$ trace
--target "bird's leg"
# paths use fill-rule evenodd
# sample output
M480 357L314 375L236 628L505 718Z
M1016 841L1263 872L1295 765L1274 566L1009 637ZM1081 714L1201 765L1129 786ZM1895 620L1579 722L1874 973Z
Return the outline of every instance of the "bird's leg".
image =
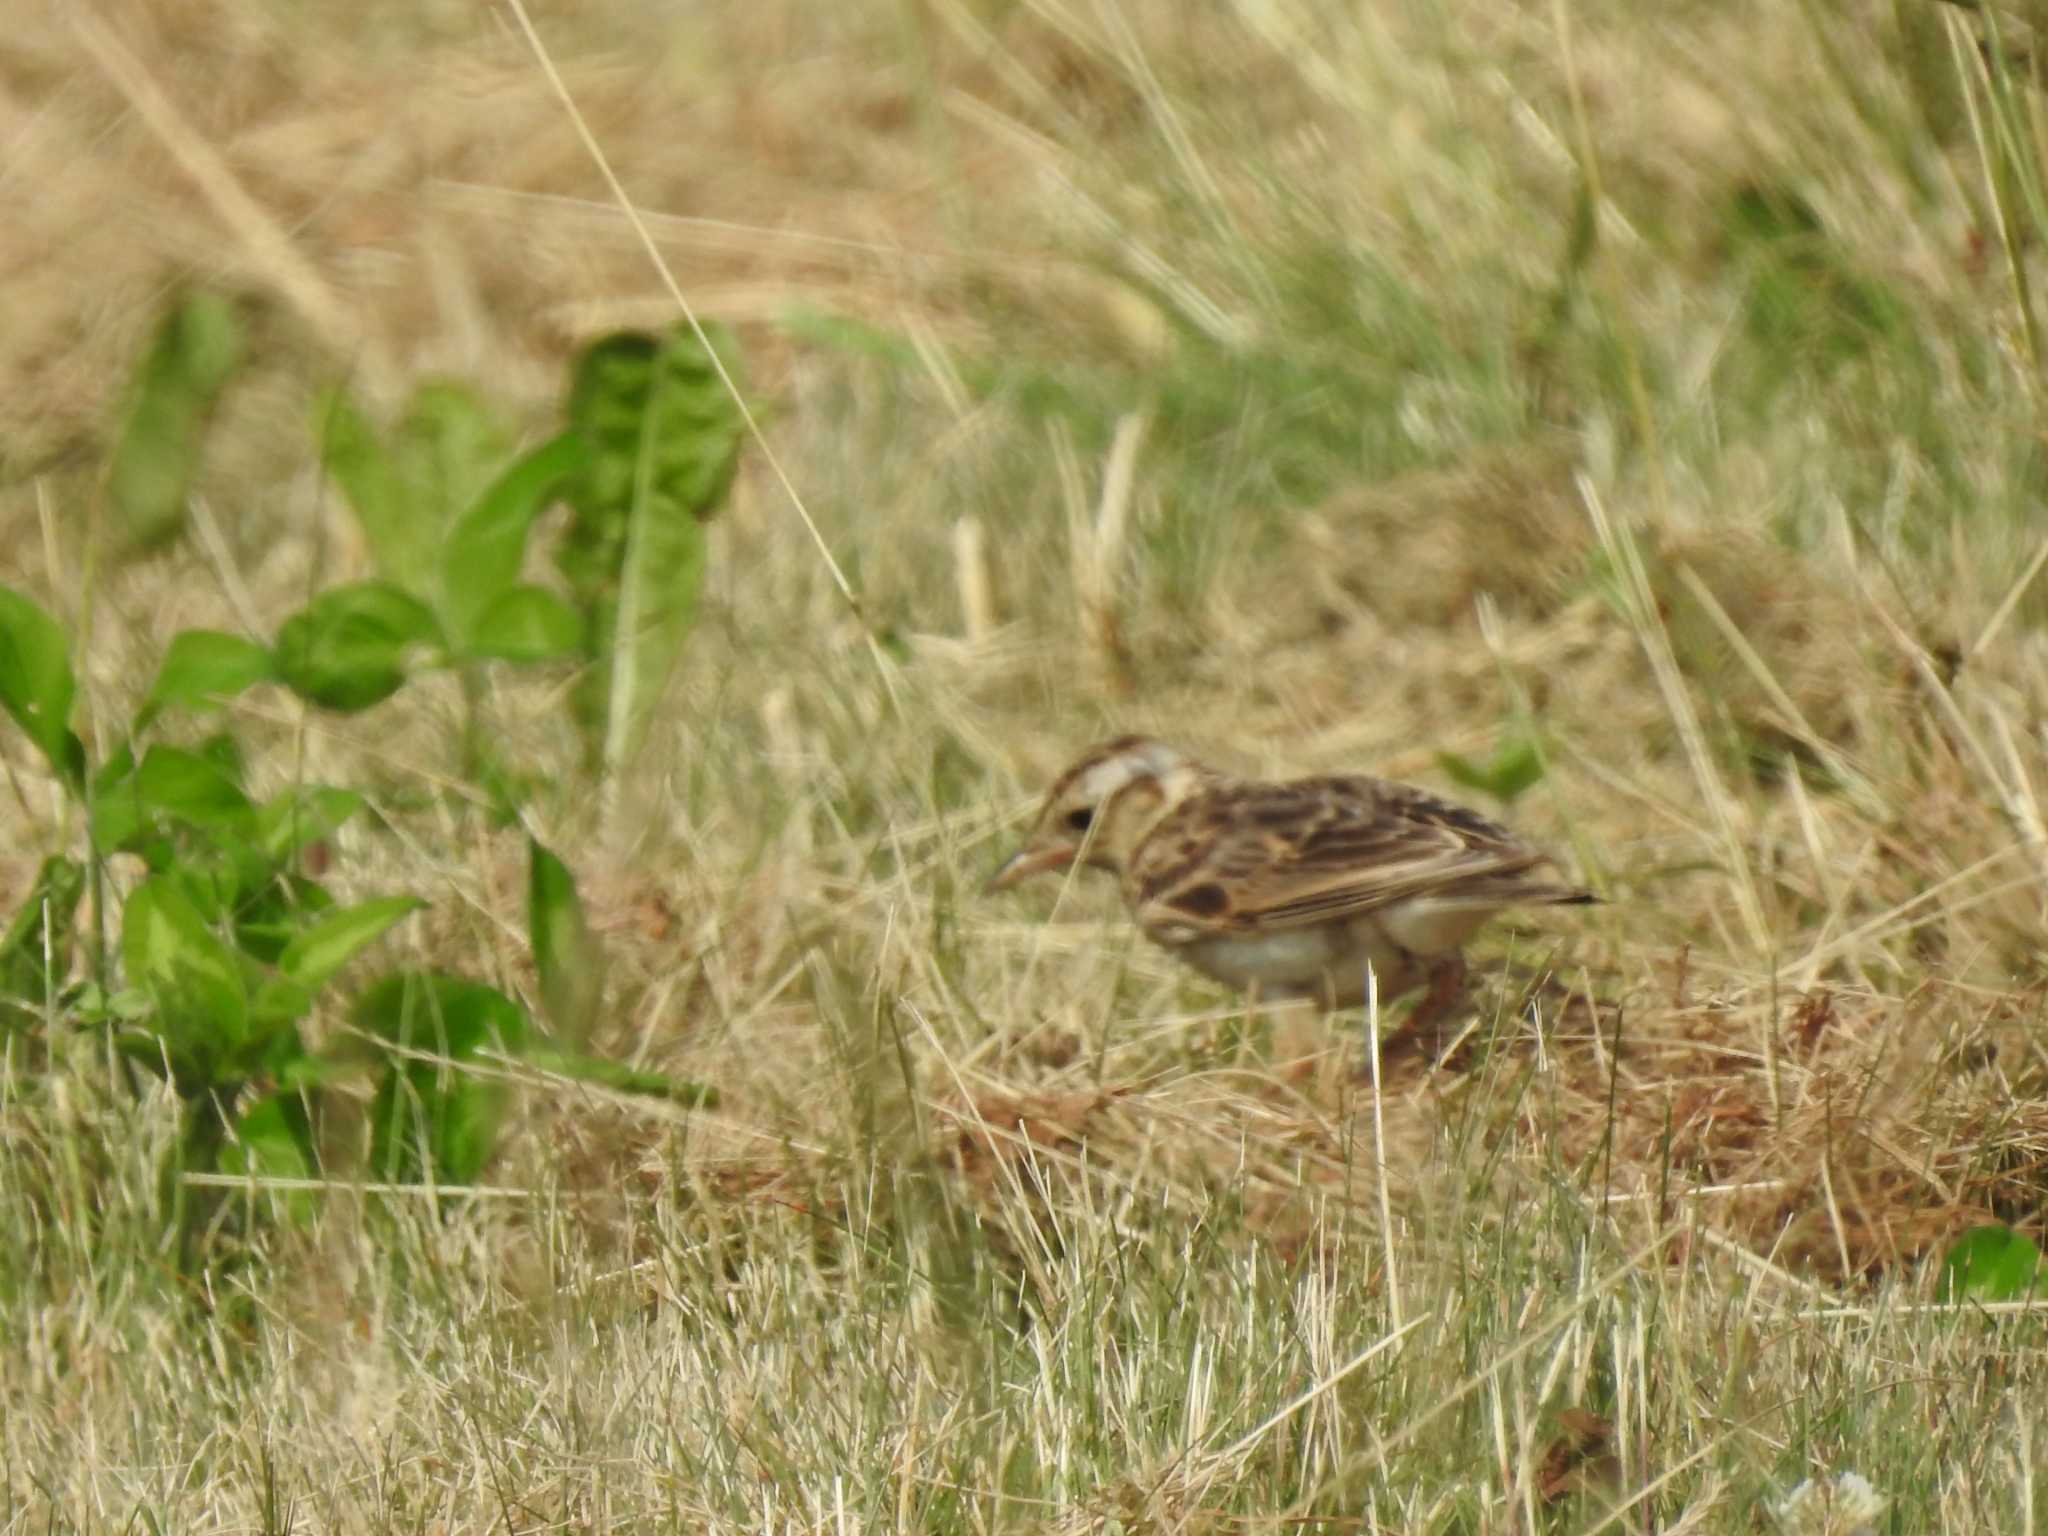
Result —
M1409 1026L1379 1032L1376 1042L1373 1036L1385 1015L1388 993L1385 984L1387 976L1372 974L1369 969L1364 1000L1367 1057L1360 1069L1360 1075L1370 1075L1372 1059L1375 1050L1383 1063L1398 1058L1413 1046ZM1405 973L1412 969L1412 959L1401 951L1398 972ZM1372 1005L1376 994L1380 1006L1376 1009Z
M1455 951L1430 963L1425 972L1428 988L1399 1029L1381 1039L1379 1049L1382 1062L1398 1058L1419 1047L1426 1049L1432 1060L1438 1058L1448 1042L1442 1026L1445 1016L1451 1013L1463 996L1466 976L1465 962L1461 953Z
M1402 1034L1425 1046L1434 1060L1449 1043L1443 1023L1464 998L1467 970L1462 952L1452 951L1431 964L1427 972L1428 990L1412 1011Z

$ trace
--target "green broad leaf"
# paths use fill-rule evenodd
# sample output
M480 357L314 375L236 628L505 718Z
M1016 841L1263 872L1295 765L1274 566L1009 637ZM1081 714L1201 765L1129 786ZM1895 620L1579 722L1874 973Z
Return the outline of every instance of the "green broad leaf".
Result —
M191 485L203 450L207 427L223 388L240 362L243 329L232 303L217 295L200 292L186 296L166 312L132 383L120 434L113 455L107 493L122 537L131 548L147 549L162 544L182 530Z
M274 1041L282 1035L287 1026L296 1026L311 1010L316 995L312 989L288 977L268 976L260 981L250 1001L250 1013L256 1033L265 1035Z
M568 866L536 840L529 838L529 936L539 978L543 1006L550 1021L564 1038L578 1042L587 1040L603 997L605 962L601 943L590 929Z
M295 1093L273 1093L255 1101L237 1120L233 1130L233 1142L220 1159L221 1172L280 1178L311 1178L317 1175L317 1159L309 1121L301 1097Z
M88 798L92 820L92 841L103 852L136 852L158 835L141 800L141 786L135 782L135 760L122 752L93 779Z
M371 1166L378 1177L390 1182L460 1186L474 1183L493 1155L510 1097L505 1083L468 1076L452 1068L433 1073L422 1068L392 1068L382 1080L371 1106Z
M190 630L174 636L134 726L139 734L167 707L213 707L276 675L270 652L253 641L217 631Z
M499 478L513 452L514 440L496 411L473 386L459 379L436 379L419 385L393 433L393 446L402 471L426 520L427 543L419 551L421 563L394 575L394 579L433 582L438 568L433 561L458 515L476 503Z
M242 964L211 929L176 880L157 875L144 881L130 896L123 913L121 953L128 984L144 989L154 1006L149 1031L161 1042L181 1091L187 1095L213 1085L249 1042L249 1008Z
M117 1052L160 1076L169 1075L180 1080L180 1091L189 1095L204 1091L211 1079L210 1075L195 1077L167 1057L167 1046L164 1036L152 1027L116 1029L110 1037ZM146 1027L152 1021L146 1012L143 1023Z
M252 844L256 830L255 810L233 773L216 756L160 744L149 748L141 762L125 773L101 775L91 792L91 816L95 840L101 849L151 854L151 846L179 828L198 830L218 844Z
M1525 737L1511 737L1501 741L1488 763L1479 764L1456 753L1440 752L1436 754L1437 763L1447 776L1463 787L1490 795L1506 807L1542 779L1546 768L1540 749L1535 740Z
M459 1185L473 1182L492 1154L508 1100L508 1085L499 1077L474 1075L486 1054L522 1055L531 1027L518 1005L490 987L450 976L410 972L391 976L374 985L358 1002L353 1014L359 1027L391 1047L391 1061L372 1102L372 1167L378 1177L396 1182L422 1181Z
M466 508L449 529L440 551L441 609L454 647L477 654L503 655L480 638L485 617L516 588L532 523L587 466L591 448L582 436L568 430L522 456L493 482L487 491ZM567 639L571 651L582 641L580 620Z
M202 749L194 751L161 744L149 747L132 777L137 791L150 811L195 825L227 825L237 830L254 831L254 805L240 786L241 768L238 752Z
M239 785L245 778L245 759L240 741L231 732L219 731L204 738L195 749L202 756L213 763L235 783Z
M626 1065L616 1061L537 1045L528 1050L524 1059L535 1069L625 1093L663 1099L687 1106L712 1107L720 1101L716 1087Z
M452 1060L468 1059L485 1050L514 1055L523 1050L531 1030L527 1015L517 1003L487 985L439 973L407 971L385 977L364 993L351 1012L355 1023L362 1031L391 1045Z
M91 807L95 837L102 849L136 851L147 838L175 826L212 830L234 840L253 838L256 828L254 807L238 783L238 773L212 754L159 744L148 749L140 763L119 775L103 774L92 790Z
M82 742L68 727L77 685L68 657L68 641L62 629L42 608L10 587L0 587L0 705L73 791L84 787L87 760Z
M282 975L311 991L317 991L357 954L409 914L423 908L426 903L412 896L382 898L330 911L288 943L276 964Z
M344 392L335 391L322 402L318 423L322 462L354 512L379 575L425 601L435 600L442 537L459 511L473 504L509 453L509 438L475 391L457 381L423 384L389 433L381 433Z
M388 578L404 581L406 572L420 573L430 569L424 560L431 548L413 490L374 426L345 391L335 390L323 396L317 407L316 432L321 462L355 515L375 567Z
M366 582L336 587L321 594L280 628L275 649L278 674L296 693L319 706L346 713L363 710L387 698L401 686L417 652L440 646L439 628L426 604L388 582Z
M289 945L336 907L334 899L319 882L298 872L279 870L273 864L247 883L249 893L236 903L233 910L234 940L244 954L266 965L276 965Z
M583 650L584 620L573 607L556 594L532 585L517 585L504 592L475 619L468 641L467 655L523 663L542 662L574 657Z
M333 1086L363 1075L363 1064L353 1054L330 1052L317 1053L302 1053L280 1067L276 1079L281 1090L315 1090Z
M717 361L687 326L664 336L626 331L595 341L576 361L567 406L570 428L587 442L590 456L569 498L579 510L632 511L639 503L708 518L729 485L744 427L741 413L717 366L737 382L740 377L736 344L729 331L715 324L706 327Z
M218 1169L223 1174L256 1178L305 1180L317 1177L319 1169L315 1138L305 1103L298 1092L285 1090L272 1093L254 1101L237 1119L218 1157ZM288 1219L302 1223L311 1218L315 1208L312 1190L287 1190L273 1192Z
M69 977L76 917L85 882L85 868L68 858L52 854L43 861L35 879L0 942L0 1027L32 1025L43 1016Z
M173 879L207 924L222 931L229 945L256 959L266 958L250 949L238 918L239 910L264 881L267 873L250 859L239 857L237 849L187 838L198 846L181 849L174 840L159 841L141 852L152 873Z
M85 1022L98 1025L137 1025L149 1018L152 1004L148 993L140 988L125 987L108 994L97 982L87 981L81 986L72 1002L78 1018Z
M366 798L354 791L324 785L298 785L285 790L257 809L256 841L273 862L279 862L311 844L333 837L337 830L366 806Z
M703 521L716 513L735 472L745 421L726 379L738 377L736 346L724 328L707 328L716 356L686 328L664 337L634 332L609 336L586 349L575 366L567 407L571 430L587 443L591 457L568 491L574 515L557 560L587 617L586 644L591 664L576 695L577 708L605 773L614 776L638 748L696 613L705 563Z
M1969 1230L1952 1244L1945 1255L1936 1295L1943 1301L2009 1301L2048 1296L2048 1270L2044 1270L2039 1249L2033 1241L2003 1225L1986 1225Z

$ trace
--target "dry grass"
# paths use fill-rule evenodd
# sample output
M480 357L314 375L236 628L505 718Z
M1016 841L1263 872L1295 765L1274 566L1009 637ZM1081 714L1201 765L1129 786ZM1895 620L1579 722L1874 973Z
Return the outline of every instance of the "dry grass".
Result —
M1387 6L738 5L667 7L534 6L533 24L682 294L743 333L771 449L859 600L851 607L758 448L717 531L707 612L626 814L600 833L567 781L533 815L573 860L612 961L608 1050L719 1085L720 1109L687 1114L541 1084L486 1198L425 1206L335 1190L311 1230L279 1230L205 1297L180 1293L147 1234L164 1107L112 1096L86 1049L55 1096L4 1085L11 1257L0 1261L0 1531L382 1529L1739 1530L1804 1473L1859 1466L1898 1504L1898 1530L2033 1529L2041 1356L2032 1323L1925 1313L1930 1255L1981 1220L2037 1227L2048 1141L2042 953L2048 914L2038 392L1991 239L1943 22L1861 7ZM537 423L578 340L676 309L509 14L465 6L291 7L133 0L36 9L0 50L0 572L75 624L96 729L123 718L168 633L276 620L361 561L345 509L316 483L307 402L342 375L385 408L436 371L484 380ZM1429 781L1438 750L1484 753L1504 726L1538 733L1552 769L1515 815L1612 898L1603 908L1485 943L1474 1032L1449 1065L1360 1083L1358 1022L1253 1017L1131 941L1106 890L992 903L973 894L1028 794L1106 729L1154 729L1260 771L1363 769ZM211 441L202 495L222 535L118 566L93 541L107 424L164 293L195 281L244 295L257 345ZM520 844L446 808L343 841L342 880L433 899L403 943L434 963L525 988ZM426 682L364 720L309 719L274 697L237 713L256 771L407 788L451 779L453 692ZM14 737L0 895L19 891L63 829ZM571 775L559 690L507 680L492 702L518 755ZM1819 259L1739 235L1743 191L1794 187L1826 230ZM1591 246L1573 246L1584 164L1601 186Z

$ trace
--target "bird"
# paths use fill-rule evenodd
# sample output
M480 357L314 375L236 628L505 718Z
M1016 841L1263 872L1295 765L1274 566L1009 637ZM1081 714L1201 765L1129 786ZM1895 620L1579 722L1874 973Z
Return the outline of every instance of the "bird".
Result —
M1594 893L1546 876L1549 856L1485 816L1416 787L1366 776L1317 776L1276 781L1240 778L1209 767L1160 739L1128 734L1093 746L1052 782L1024 844L988 878L986 890L1004 891L1033 876L1084 866L1113 873L1136 925L1149 940L1203 974L1260 998L1303 998L1330 1010L1363 1002L1369 962L1383 1003L1426 985L1428 990L1386 1048L1423 1042L1441 1050L1440 1027L1465 992L1464 942L1488 919L1507 907L1593 903Z

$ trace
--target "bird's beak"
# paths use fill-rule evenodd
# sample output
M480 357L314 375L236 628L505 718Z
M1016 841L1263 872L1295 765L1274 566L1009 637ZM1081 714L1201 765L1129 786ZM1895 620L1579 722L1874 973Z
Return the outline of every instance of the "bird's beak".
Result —
M1064 867L1072 862L1075 852L1071 847L1054 846L1042 848L1023 848L1006 860L987 881L983 888L985 894L1002 891L1035 874Z

